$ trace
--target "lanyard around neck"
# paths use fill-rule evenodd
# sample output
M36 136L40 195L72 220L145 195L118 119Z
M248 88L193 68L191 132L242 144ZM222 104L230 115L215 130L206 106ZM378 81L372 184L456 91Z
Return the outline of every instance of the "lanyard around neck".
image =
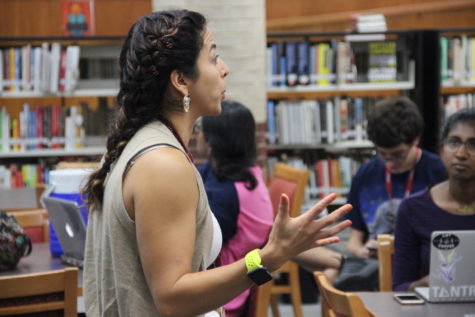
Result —
M417 164L421 156L422 152L420 148L417 148L416 160L409 173L408 179L407 180L404 194L403 198L406 198L410 193L412 189L414 180L415 167ZM392 199L392 185L391 172L390 170L387 166L385 169L385 185L387 194L390 200Z

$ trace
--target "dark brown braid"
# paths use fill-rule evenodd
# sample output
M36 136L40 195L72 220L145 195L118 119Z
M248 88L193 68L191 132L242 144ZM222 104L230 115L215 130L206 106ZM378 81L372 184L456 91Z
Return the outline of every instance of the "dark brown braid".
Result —
M196 63L198 56L203 44L203 33L206 23L205 19L201 14L191 11L183 10L155 12L141 18L131 27L122 49L119 60L120 72L120 88L117 98L117 117L107 139L107 151L104 156L103 165L91 175L82 192L88 195L88 204L91 209L100 209L103 203L104 181L112 165L118 158L129 141L139 129L148 123L172 111L182 111L181 107L165 98L171 72L176 69L192 79L196 79L199 75Z

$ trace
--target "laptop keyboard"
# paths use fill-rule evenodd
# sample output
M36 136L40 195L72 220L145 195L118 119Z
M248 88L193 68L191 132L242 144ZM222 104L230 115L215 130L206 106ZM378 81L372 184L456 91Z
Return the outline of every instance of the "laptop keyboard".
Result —
M62 262L68 265L74 266L78 267L82 269L83 267L83 260L80 260L76 258L64 254L60 257L62 261Z

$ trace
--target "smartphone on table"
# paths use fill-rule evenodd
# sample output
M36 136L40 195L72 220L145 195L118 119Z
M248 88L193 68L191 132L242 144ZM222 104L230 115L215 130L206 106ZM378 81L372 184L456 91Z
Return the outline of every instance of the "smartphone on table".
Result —
M424 304L424 300L415 293L411 292L406 292L402 293L394 293L393 296L396 301L403 305L411 305Z

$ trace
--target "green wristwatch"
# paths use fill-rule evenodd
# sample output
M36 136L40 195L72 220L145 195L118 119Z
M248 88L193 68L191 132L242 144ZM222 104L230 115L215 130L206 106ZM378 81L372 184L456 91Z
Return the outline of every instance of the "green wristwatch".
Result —
M248 277L257 285L261 285L271 280L272 280L272 276L269 271L265 267L261 265L261 259L259 253L260 249L255 249L246 254L245 259Z

